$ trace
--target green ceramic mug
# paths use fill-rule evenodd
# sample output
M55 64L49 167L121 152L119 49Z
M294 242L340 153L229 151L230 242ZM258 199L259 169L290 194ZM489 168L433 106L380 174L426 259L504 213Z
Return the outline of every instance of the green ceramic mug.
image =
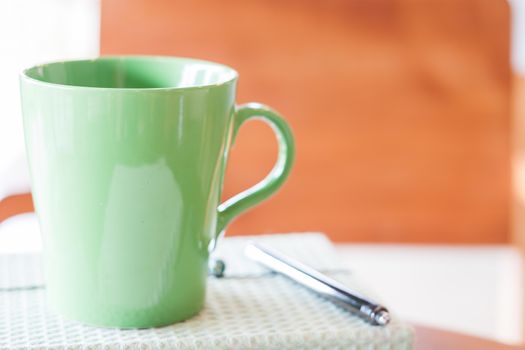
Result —
M227 224L242 212L270 196L282 185L289 173L294 157L294 144L289 126L276 112L261 104L235 105L237 72L224 65L193 59L161 57L109 57L90 60L59 62L36 66L23 71L20 77L25 137L32 180L34 202L43 236L47 297L51 308L65 316L88 324L126 328L162 326L186 319L200 311L204 303L208 256ZM279 147L277 163L265 179L251 188L219 205L225 168L230 147L240 126L253 117L269 123L277 135Z

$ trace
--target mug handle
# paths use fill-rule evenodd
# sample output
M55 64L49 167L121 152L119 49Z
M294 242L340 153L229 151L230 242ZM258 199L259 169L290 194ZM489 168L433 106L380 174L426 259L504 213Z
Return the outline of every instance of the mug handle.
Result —
M282 185L288 176L294 161L295 153L294 139L290 128L287 122L276 112L267 106L257 103L249 103L237 107L235 112L232 139L232 144L234 143L237 133L241 125L248 120L253 119L259 119L270 125L276 135L278 146L278 155L277 160L273 168L265 178L253 186L227 200L218 206L218 219L216 233L210 248L210 251L214 249L217 241L227 226L232 220L243 212L266 199L276 192Z

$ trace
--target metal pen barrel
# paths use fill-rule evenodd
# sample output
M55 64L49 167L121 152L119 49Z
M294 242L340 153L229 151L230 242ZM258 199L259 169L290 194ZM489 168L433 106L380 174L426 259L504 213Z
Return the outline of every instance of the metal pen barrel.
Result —
M250 258L260 263L270 269L281 274L314 291L341 307L349 310L364 318L373 324L378 325L386 325L391 320L387 309L345 286L339 282L275 250L255 243L249 243L245 249L245 254Z

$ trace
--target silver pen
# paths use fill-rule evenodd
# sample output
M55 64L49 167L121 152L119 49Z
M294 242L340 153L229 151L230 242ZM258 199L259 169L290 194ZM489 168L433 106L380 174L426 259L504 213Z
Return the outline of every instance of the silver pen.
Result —
M246 256L270 269L283 275L316 292L342 308L349 310L375 325L379 325L383 326L389 323L390 317L388 310L379 304L370 300L333 279L275 250L260 244L253 243L249 243L244 250Z

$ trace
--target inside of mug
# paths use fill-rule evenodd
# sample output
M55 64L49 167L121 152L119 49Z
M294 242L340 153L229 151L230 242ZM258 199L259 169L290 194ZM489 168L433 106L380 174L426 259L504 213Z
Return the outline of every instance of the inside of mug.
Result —
M222 84L235 79L237 75L236 71L224 65L205 61L182 58L158 57L104 57L99 59L58 62L35 66L23 72L26 76L46 83L84 87L135 89L170 88L177 88L200 87Z

